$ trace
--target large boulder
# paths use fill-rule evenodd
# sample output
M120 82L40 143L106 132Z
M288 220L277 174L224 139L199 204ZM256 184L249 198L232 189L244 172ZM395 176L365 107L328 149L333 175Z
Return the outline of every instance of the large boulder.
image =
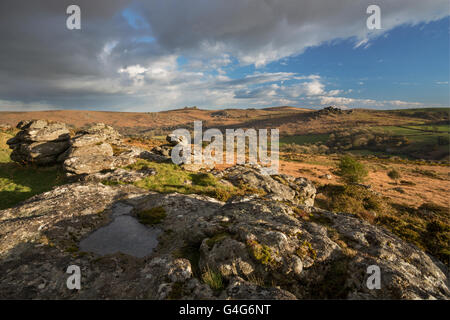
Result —
M243 202L225 203L201 195L162 194L145 191L130 185L107 186L89 182L60 186L51 191L36 196L13 208L0 211L0 298L5 299L216 299L449 299L448 272L442 263L384 229L370 224L349 214L333 213L312 207L300 206L258 198ZM165 216L154 226L159 234L157 247L144 258L118 252L104 255L92 252L80 252L79 244L101 228L109 226L118 219L133 219L142 212L163 212ZM82 290L67 291L67 266L77 264L82 272ZM381 289L370 290L366 284L368 278L367 267L377 265L381 271ZM123 229L111 230L137 243L141 240L139 234L126 234ZM210 271L223 280L212 288L207 276ZM108 237L102 245L117 245L122 240ZM150 228L144 227L141 232L149 232ZM309 214L300 214L304 210Z
M170 134L166 136L166 140L170 145L175 146L179 144L187 145L188 143L188 142L184 136L179 136L174 134Z
M66 154L67 159L68 158L77 157L85 157L94 155L113 156L113 150L112 146L108 143L104 142L98 142L98 143L90 145L86 145L82 147L74 147L73 144ZM77 142L76 138L73 142Z
M77 132L78 138L77 140L72 142L75 147L81 147L85 145L91 145L96 143L105 141L109 143L114 144L121 145L121 135L111 126L107 125L103 123L96 123L85 129L81 130Z
M71 147L60 157L60 161L64 161L63 166L68 175L81 175L90 174L106 170L112 170L125 165L132 163L133 157L124 153L119 156L114 155L113 145L120 146L122 145L120 134L112 127L101 123L97 123L88 128L77 132L75 136L71 140Z
M302 204L313 207L316 194L316 189L312 183L312 182L304 178L294 178L294 177L282 174L278 175L268 175L263 172L261 166L257 165L237 165L221 171L217 171L213 173L216 177L221 178L230 182L237 187L248 187L262 191L265 195L265 198L269 198L273 200L282 201L288 201L297 204Z
M66 151L70 145L69 141L70 135L68 127L63 123L55 122L51 122L44 120L28 120L19 122L16 128L20 129L16 136L8 140L7 143L13 151L10 156L12 160L20 163L42 165L52 165L57 163L58 157Z
M69 176L87 175L97 173L103 171L113 170L132 164L139 158L134 155L132 151L129 152L125 153L118 156L112 156L99 154L89 155L77 157L71 157L65 160L63 166Z

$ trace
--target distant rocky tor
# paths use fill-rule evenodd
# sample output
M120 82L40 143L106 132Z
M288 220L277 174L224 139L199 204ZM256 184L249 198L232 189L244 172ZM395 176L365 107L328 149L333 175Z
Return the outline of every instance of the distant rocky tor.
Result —
M225 184L237 186L245 185L254 190L255 194L231 199L225 203L202 195L164 194L147 191L129 184L150 175L158 174L154 169L126 170L120 167L139 159L167 160L166 150L159 153L122 146L119 137L111 127L99 124L78 133L70 139L64 125L36 121L21 124L19 134L9 142L18 158L29 161L47 159L42 164L61 162L66 170L80 179L31 198L12 208L0 211L0 299L208 299L450 299L447 270L444 264L384 229L370 224L350 214L330 212L314 207L316 188L309 180L282 175L264 176L258 166L237 166L211 173ZM81 268L81 290L70 290L66 287L67 269L72 264ZM381 289L369 290L366 284L368 277L367 266L378 265L381 271ZM37 154L36 147L46 142L53 146L65 142L66 148L53 148L59 152ZM222 280L219 285L210 286L202 276L206 270L213 270ZM157 219L144 228L142 224L142 212L157 213ZM157 243L149 245L149 239L158 239ZM107 185L98 181L116 182Z
M316 118L321 116L324 115L340 115L349 114L353 113L353 110L344 110L338 107L333 106L329 106L315 112L313 116Z

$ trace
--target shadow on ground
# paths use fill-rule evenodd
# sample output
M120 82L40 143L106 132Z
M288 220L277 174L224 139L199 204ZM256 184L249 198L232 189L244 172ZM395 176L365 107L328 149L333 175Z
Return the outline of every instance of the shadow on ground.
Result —
M51 190L55 186L67 183L62 169L57 166L41 168L30 166L25 167L13 162L0 162L0 210L9 208L37 194Z

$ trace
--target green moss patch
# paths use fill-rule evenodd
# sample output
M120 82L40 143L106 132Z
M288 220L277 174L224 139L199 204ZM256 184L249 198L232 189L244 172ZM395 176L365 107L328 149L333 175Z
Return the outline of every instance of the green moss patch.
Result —
M206 240L206 244L207 244L209 248L211 248L215 245L214 244L218 243L227 238L231 236L229 233L223 232L224 233L219 233L210 238Z
M296 252L298 256L302 258L306 256L307 256L314 260L317 258L317 251L312 247L311 243L305 240L302 244L297 250Z
M146 210L141 211L137 213L137 216L140 223L151 226L160 223L165 219L167 215L165 209L162 207L154 207L154 208Z
M130 170L139 170L145 168L154 168L158 174L147 177L135 183L135 185L141 188L163 193L169 193L176 192L186 194L203 194L217 199L221 201L226 201L232 197L238 195L244 195L259 192L247 187L241 188L225 185L218 179L209 173L192 173L181 169L179 166L172 163L157 163L144 160L140 160L134 164L127 167Z
M248 247L251 255L255 260L264 265L271 265L275 262L272 256L272 252L271 248L266 245L260 244L255 240L251 240L247 242Z

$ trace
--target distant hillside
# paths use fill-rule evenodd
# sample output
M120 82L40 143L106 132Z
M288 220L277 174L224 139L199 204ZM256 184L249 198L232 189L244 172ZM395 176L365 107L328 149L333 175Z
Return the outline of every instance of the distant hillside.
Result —
M401 125L415 125L445 122L449 120L449 109L447 108L393 110L389 111L358 109L340 114L321 112L315 110L283 106L261 109L241 109L203 110L196 108L187 108L167 111L142 113L132 112L115 112L68 110L25 112L0 112L0 122L15 126L19 121L29 119L44 119L64 122L74 127L79 128L91 123L102 122L114 126L124 133L131 134L144 134L148 132L157 130L166 131L178 127L184 127L191 128L195 120L202 120L205 127L230 128L279 128L281 135L316 134L322 134L353 127Z

